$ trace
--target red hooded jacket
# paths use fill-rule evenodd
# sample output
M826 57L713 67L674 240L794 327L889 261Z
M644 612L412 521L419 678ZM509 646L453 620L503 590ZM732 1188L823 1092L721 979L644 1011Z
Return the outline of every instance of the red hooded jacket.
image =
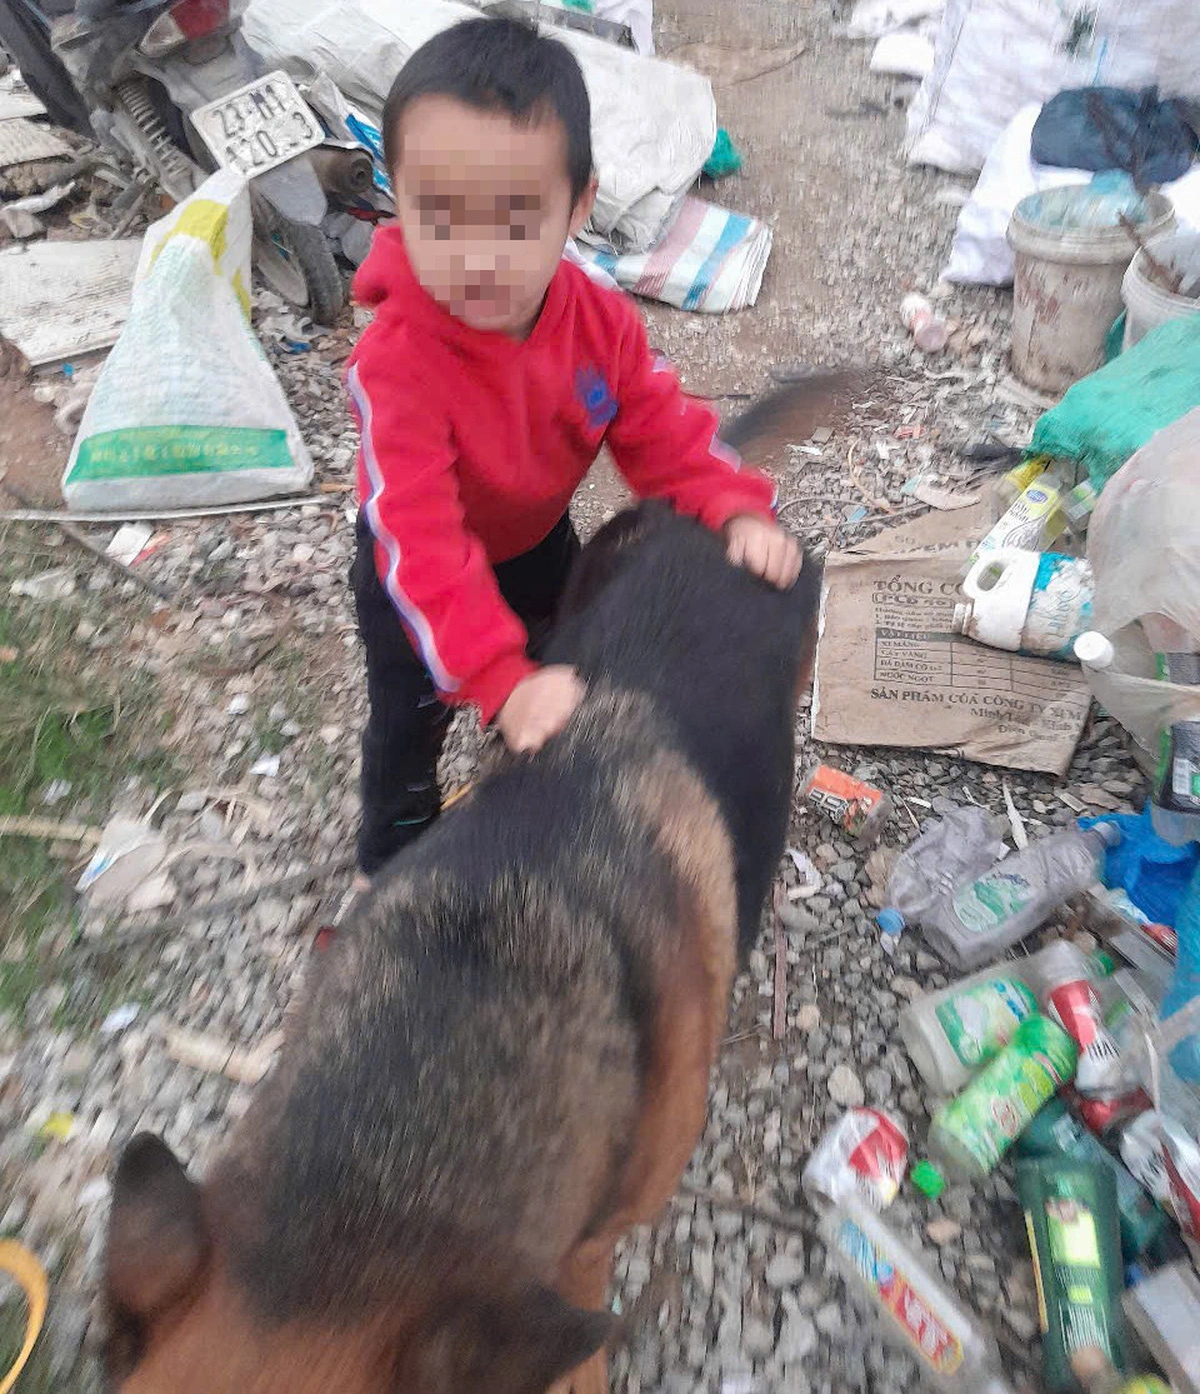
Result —
M639 312L627 296L595 283L578 267L563 261L553 277L538 321L525 342L468 327L436 303L415 278L399 227L380 230L354 284L355 299L377 311L350 360L347 383L361 433L358 473L359 502L373 535L379 577L445 701L477 704L485 721L491 720L519 681L537 668L526 654L526 631L501 597L491 566L536 546L558 521L605 441L631 488L640 496L662 498L715 530L739 513L770 514L775 489L767 477L748 468L717 438L718 418L710 407L685 395L669 365L650 351Z

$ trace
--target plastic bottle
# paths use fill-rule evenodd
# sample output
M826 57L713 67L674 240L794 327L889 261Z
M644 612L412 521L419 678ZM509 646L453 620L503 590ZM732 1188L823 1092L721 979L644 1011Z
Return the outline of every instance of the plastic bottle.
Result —
M1022 1157L1054 1157L1097 1164L1113 1171L1123 1256L1130 1262L1158 1242L1167 1231L1169 1224L1164 1213L1119 1160L1072 1115L1062 1100L1050 1100L1030 1122L1017 1142L1015 1152Z
M1112 823L1100 823L1086 831L1068 830L1039 840L999 862L988 872L962 885L936 909L924 928L925 936L940 954L965 971L995 957L1038 927L1062 902L1085 888L1102 874L1106 849L1120 842L1120 832Z
M1200 995L1200 867L1197 867L1179 906L1175 926L1177 944L1175 969L1162 1004L1161 1019L1166 1020ZM1195 1033L1181 1041L1171 1052L1169 1063L1182 1080L1193 1084L1200 1083L1200 1033Z
M1018 1027L1008 1045L956 1097L946 1102L934 1117L929 1132L929 1150L946 1175L954 1180L974 1180L989 1174L1035 1114L1074 1074L1078 1053L1074 1040L1047 1018L1036 1013L1026 1018Z
M1036 456L1008 470L993 486L991 497L993 522L998 522L1017 500L1026 488L1044 473L1051 461L1050 456Z
M1113 1097L1129 1092L1138 1082L1125 1080L1119 1046L1108 1030L1100 997L1092 980L1092 972L1087 956L1069 940L1060 940L1043 950L1033 971L1032 982L1043 1010L1073 1038L1080 1050L1074 1085L1081 1093Z
M897 934L906 924L921 924L938 903L965 879L974 877L993 865L1004 849L1004 841L993 831L994 819L987 811L974 805L952 807L937 821L931 823L897 857L885 889L885 908L877 918L887 934Z
M935 1273L935 1264L917 1249L902 1241L895 1231L865 1205L853 1198L833 1208L823 1218L818 1229L828 1252L853 1294L870 1302L880 1317L880 1328L888 1342L916 1361L924 1382L949 1394L1013 1394L1002 1373L996 1342Z
M1064 494L1073 487L1074 481L1065 466L1055 462L1028 485L982 540L970 560L970 566L987 553L1003 548L1020 548L1042 551L1051 545L1063 532L1067 522L1060 506Z
M916 346L926 353L939 353L944 350L949 336L949 327L937 313L930 301L919 293L913 292L903 297L900 306L901 321L912 337Z
M961 980L937 992L924 994L909 1004L899 1018L899 1033L916 1068L929 1088L942 1095L958 1092L975 1071L994 1057L1008 1044L1020 1023L1037 1011L1036 997L1022 979L1015 963L1004 963Z
M1123 1300L1127 1316L1153 1357L1169 1378L1175 1394L1200 1394L1200 1287L1200 1278L1184 1259L1152 1273L1127 1291Z
M1085 560L1057 553L1042 553L1014 548L1000 548L979 556L961 585L967 601L955 605L951 629L995 648L1074 662L1074 643L1090 624L1094 591L1090 564Z
M1056 948L1055 944L1030 957L999 963L937 991L922 994L910 1003L899 1016L899 1032L912 1061L927 1085L938 1094L953 1094L963 1087L978 1069L996 1056L1008 1044L1021 1022L1038 1011L1037 986L1041 961ZM1089 971L1097 977L1104 971L1095 959L1087 959Z
M1098 1345L1109 1362L1122 1372L1126 1367L1126 1328L1121 1302L1123 1279L1114 1177L1110 1170L1097 1164L1052 1158L1022 1160L1017 1167L1017 1191L1025 1216L1036 1279L1043 1336L1043 1377L1050 1394L1074 1394L1078 1387L1070 1361L1077 1350Z

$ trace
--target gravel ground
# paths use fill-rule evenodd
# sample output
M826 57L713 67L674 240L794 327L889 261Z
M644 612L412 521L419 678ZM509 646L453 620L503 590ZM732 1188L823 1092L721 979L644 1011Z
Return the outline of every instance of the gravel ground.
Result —
M155 816L177 854L163 906L134 919L135 932L113 943L98 920L45 946L67 970L33 992L20 1019L0 1015L0 1230L34 1247L56 1280L46 1346L54 1389L95 1387L87 1333L114 1149L135 1129L151 1127L201 1170L252 1097L252 1086L178 1062L171 1031L198 1031L268 1055L310 951L311 933L343 894L356 817L355 765L365 699L346 576L352 541L350 485L355 440L342 403L340 372L355 330L317 336L307 354L268 345L313 449L323 501L298 509L170 525L139 571L173 591L178 604L152 610L138 589L64 547L58 563L76 568L80 587L67 606L78 652L151 673L175 722L168 738L182 776ZM867 1101L904 1120L919 1155L931 1103L896 1036L897 1013L915 993L947 982L944 966L911 934L888 959L871 920L884 867L797 803L789 841L822 871L821 892L805 902L812 925L786 931L786 1031L772 1039L775 949L770 923L735 991L729 1036L714 1076L709 1124L678 1199L656 1228L633 1235L621 1254L614 1298L627 1323L614 1368L613 1390L747 1394L769 1391L900 1391L916 1388L913 1366L884 1347L829 1270L798 1180L807 1152L845 1106ZM650 310L656 339L679 360L687 382L735 404L782 362L872 362L871 375L815 437L775 462L789 525L818 548L840 547L921 510L904 486L919 473L957 491L987 484L959 461L958 446L986 430L1021 442L1033 417L1005 391L1006 296L952 293L941 304L959 326L949 354L926 361L893 322L900 293L936 277L954 215L934 199L944 180L898 166L895 115L868 137L856 120L827 119L802 174L842 140L848 154L836 178L858 181L854 218L817 211L833 242L804 293L811 312L800 327L783 325L787 270L752 315L722 323ZM934 1204L905 1187L887 1219L929 1251L948 1281L995 1330L1014 1380L1024 1381L1036 1356L1036 1301L1008 1170L979 1187L952 1187ZM939 797L1004 811L1001 773L941 756L814 746L803 709L798 716L799 768L823 758L906 797L884 843L902 845ZM1094 810L1133 807L1142 783L1113 724L1093 718L1065 781L1016 772L1003 776L1032 837L1074 818L1062 791ZM828 14L802 7L813 108L875 103L891 114L892 87L865 75L865 53L832 38ZM459 718L446 749L443 784L452 789L474 776L484 742L473 722ZM588 531L619 504L622 492L603 468L576 501L580 527ZM297 890L263 890L249 907L207 912L202 907L327 862L336 868ZM115 808L147 813L153 790L132 779L112 806L72 808L70 816L99 823ZM57 1112L74 1118L69 1139L50 1142L38 1127ZM664 32L687 36L686 5L663 15ZM127 1003L139 1008L132 1022L108 1013ZM781 232L776 263L794 252Z

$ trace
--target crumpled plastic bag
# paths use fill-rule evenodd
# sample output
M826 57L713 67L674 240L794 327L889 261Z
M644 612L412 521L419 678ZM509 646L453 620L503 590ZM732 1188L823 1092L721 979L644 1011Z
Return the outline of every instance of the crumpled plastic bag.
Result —
M1054 95L1043 107L1032 131L1031 155L1034 162L1050 166L1101 171L1121 169L1133 176L1140 188L1170 182L1182 177L1189 169L1197 152L1197 135L1187 121L1182 103L1172 100L1159 100L1156 86L1136 92L1118 88L1096 86L1067 90Z
M1200 427L1200 407L1159 431L1113 475L1101 493L1088 530L1088 553L1095 582L1094 626L1113 641L1116 661L1107 669L1087 669L1092 695L1149 751L1155 751L1160 733L1175 722L1200 720L1200 688L1168 683L1157 678L1154 655L1139 621L1146 615L1162 616L1200 639Z
M237 171L221 170L147 231L136 275L129 316L89 398L63 478L63 494L70 507L105 510L225 505L302 491L311 481L313 465L290 406L249 321L252 223L248 185Z

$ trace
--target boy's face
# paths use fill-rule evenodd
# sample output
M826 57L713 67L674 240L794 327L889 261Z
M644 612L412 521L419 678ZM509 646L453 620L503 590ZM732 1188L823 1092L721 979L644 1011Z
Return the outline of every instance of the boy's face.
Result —
M591 186L573 206L567 167L567 138L561 122L552 116L517 125L507 114L477 110L448 96L418 97L400 119L400 155L393 177L399 217L413 269L422 286L453 315L473 328L523 337L532 329L568 237L578 231L590 214L596 190Z

